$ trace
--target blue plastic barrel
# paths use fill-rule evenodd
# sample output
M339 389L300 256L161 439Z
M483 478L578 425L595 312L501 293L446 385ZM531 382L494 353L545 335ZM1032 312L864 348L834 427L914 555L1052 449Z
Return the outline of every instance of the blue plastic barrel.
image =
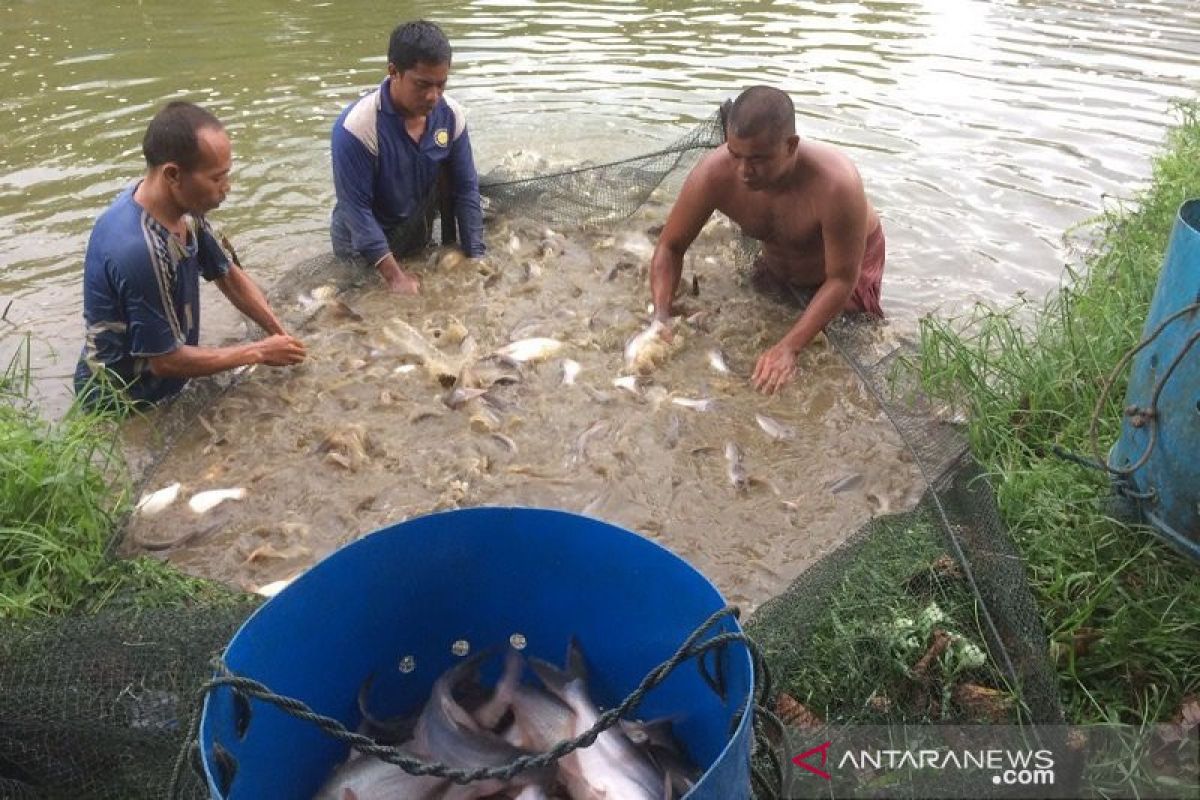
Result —
M525 637L525 653L562 665L570 637L577 636L590 667L590 692L599 706L611 707L627 696L654 666L668 659L695 628L726 603L709 581L679 557L637 534L604 522L561 511L524 508L475 508L424 516L372 533L330 555L257 610L231 640L223 656L230 672L263 682L276 693L290 696L354 729L361 722L356 697L363 680L372 673L371 712L378 717L411 712L422 707L436 678L456 662L455 642L467 642L472 652L508 644L513 633ZM227 687L211 691L204 705L200 734L201 755L211 797L220 800L310 800L349 747L267 703L251 698L247 716ZM728 693L723 700L708 686L693 662L684 662L634 712L642 719L671 716L677 736L704 773L689 800L742 800L750 796L749 764L752 729L751 712L733 724L754 693L750 653L736 642L721 650ZM739 631L738 623L726 617L712 632ZM217 744L232 758L214 757Z
M1118 482L1118 491L1133 499L1147 522L1159 536L1194 559L1200 560L1200 341L1200 310L1184 311L1200 302L1200 198L1185 202L1179 210L1156 291L1145 324L1143 340L1165 324L1157 338L1134 357L1126 401L1126 410L1121 435L1110 456L1110 465L1117 469L1136 467L1131 474ZM1152 418L1144 414L1154 405Z

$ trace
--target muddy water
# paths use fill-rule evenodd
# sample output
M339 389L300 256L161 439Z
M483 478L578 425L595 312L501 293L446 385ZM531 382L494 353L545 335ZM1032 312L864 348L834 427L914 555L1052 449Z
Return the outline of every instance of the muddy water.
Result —
M392 522L440 509L488 504L558 507L603 518L657 539L708 575L731 601L751 607L772 595L874 513L907 506L916 496L916 474L894 433L841 357L827 343L811 347L801 358L801 379L774 398L756 394L746 380L755 360L795 315L795 309L757 293L735 264L735 230L721 217L709 224L686 263L684 285L699 284L699 294L682 296L683 311L694 315L694 325L682 324L664 363L628 388L613 384L626 370L623 345L648 324L645 272L657 209L651 208L615 232L550 231L517 222L492 225L487 263L438 264L438 253L414 263L425 279L422 298L394 298L369 279L316 306L307 291L287 309L312 356L300 369L258 369L210 404L154 471L148 491L181 482L179 501L158 515L134 517L126 547L160 554L187 570L252 590L293 576L342 544ZM489 356L507 343L536 336L561 342L561 351L518 367ZM185 501L199 491L244 487L247 495L196 514ZM743 451L748 486L731 484L725 448L732 441ZM485 396L454 398L451 386L466 366L471 374L461 382L489 389ZM755 414L764 414L790 429L794 437L774 440L758 425ZM895 345L888 326L869 334L881 352ZM707 353L721 349L733 374L714 371ZM563 380L567 359L580 365L572 384ZM713 400L709 410L690 407L689 400Z

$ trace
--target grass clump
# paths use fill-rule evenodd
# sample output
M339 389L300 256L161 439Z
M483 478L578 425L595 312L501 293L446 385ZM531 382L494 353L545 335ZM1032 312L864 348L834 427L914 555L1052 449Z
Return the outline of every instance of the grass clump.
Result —
M1025 301L1003 310L981 305L964 319L946 321L929 318L922 321L920 367L924 384L931 393L967 411L972 452L992 478L1000 511L1024 558L1057 664L1064 708L1071 723L1167 721L1175 714L1185 696L1200 692L1200 592L1196 568L1147 531L1113 517L1110 483L1105 475L1055 457L1053 447L1092 456L1089 429L1102 386L1118 361L1139 341L1180 203L1200 194L1200 104L1181 105L1181 124L1170 133L1165 151L1155 162L1151 185L1134 203L1109 209L1097 222L1098 235L1081 274L1071 274L1063 287L1037 307ZM1096 420L1103 448L1119 437L1126 376L1117 378Z
M931 508L925 503L912 513L880 518L803 577L807 593L790 591L760 608L747 623L747 629L772 667L777 689L797 701L812 715L801 726L823 723L875 724L1008 719L1015 710L999 670L987 660L976 600L941 543L940 526ZM989 693L988 709L967 699L972 691Z
M42 420L29 398L30 380L29 346L25 341L0 377L0 617L13 619L60 614L74 610L94 611L118 597L139 607L169 605L196 599L218 602L231 593L183 575L167 565L148 559L120 562L109 557L109 547L117 524L131 508L131 483L121 455L118 422L129 409L111 405L108 410L88 411L76 403L59 422Z

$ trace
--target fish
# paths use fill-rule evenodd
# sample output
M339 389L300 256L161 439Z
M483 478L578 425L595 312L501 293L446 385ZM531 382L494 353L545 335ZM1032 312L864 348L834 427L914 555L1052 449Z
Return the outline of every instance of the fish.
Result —
M771 417L760 413L756 413L755 418L760 428L772 439L778 441L795 438L796 433L794 429L783 424Z
M696 312L685 317L686 324L691 327L704 332L711 332L711 322L714 312L710 310L705 309Z
M358 733L369 736L379 743L393 746L404 743L412 738L419 715L399 715L382 719L376 717L369 708L370 691L376 677L372 672L361 683L357 698L358 707L362 720L358 728Z
M436 256L435 264L438 269L447 270L454 270L466 263L467 257L462 251L457 248L451 247Z
M557 354L564 346L563 342L547 337L535 337L515 341L495 351L495 355L518 363L535 362L544 360Z
M370 462L372 456L381 452L374 442L365 426L357 423L350 423L338 427L328 433L314 450L319 454L325 454L327 459L351 471L356 471L362 466Z
M297 544L286 547L282 550L275 548L271 543L266 543L253 549L244 559L243 564L252 564L260 560L275 559L284 560L299 557L307 557L311 555L311 549L306 546Z
M681 433L682 420L677 414L672 413L668 419L665 437L665 441L667 449L673 449L678 443Z
M496 432L489 433L491 438L500 444L511 453L516 454L519 450L517 443L510 437L504 434Z
M573 798L600 800L604 798L620 798L624 800L662 800L668 789L667 779L633 743L616 727L600 732L591 746L574 751L559 760L560 776ZM530 664L547 689L569 708L573 714L571 736L580 736L596 723L599 713L588 694L586 669L578 643L572 639L568 653L566 671L562 671L539 659L530 659Z
M667 329L666 323L656 319L644 330L631 337L627 342L624 349L624 359L626 368L637 373L648 373L665 360L669 352L669 345L662 335Z
M244 498L248 491L244 488L235 488L233 489L224 489L203 491L193 495L188 501L189 509L198 514L203 514L227 500L239 500Z
M716 401L711 398L697 399L682 397L673 397L670 401L674 404L686 408L702 412L710 411L716 406Z
M405 320L397 317L382 326L381 331L385 337L400 347L405 354L414 356L419 359L431 376L440 382L447 380L454 381L461 367L456 361L434 347L424 336Z
M826 485L831 494L836 494L857 488L863 481L863 475L860 473L851 473L835 481L832 481Z
M719 349L712 349L707 352L707 359L709 364L712 369L720 374L727 375L733 374L730 369L723 354Z
M484 653L463 660L435 681L429 700L421 712L414 733L413 743L420 754L458 768L497 767L506 765L518 757L533 754L528 750L514 746L496 734L480 726L475 720L455 699L455 692L462 684L475 680ZM451 795L457 798L483 798L509 787L551 782L554 776L545 769L529 769L517 774L511 781L483 780L459 787L463 792Z
M744 456L740 447L733 440L725 443L724 452L727 463L727 476L732 486L740 492L745 490L749 484L749 479L744 464Z
M310 292L300 294L297 299L302 308L311 310L316 309L325 303L333 299L337 293L337 288L329 284L315 288Z
M489 697L477 707L471 710L471 716L483 729L494 730L508 712L525 668L525 662L519 651L510 648L506 654L504 670L501 676Z
M144 516L153 516L159 514L175 502L181 489L181 483L177 482L163 488L142 496L135 509L135 513Z
M482 388L473 388L461 386L456 386L443 394L442 401L445 405L453 410L457 410L471 400L483 396L489 390Z
M587 384L580 384L581 387L591 400L597 403L605 405L612 403L614 399L612 393L597 389Z
M253 589L253 593L269 598L275 596L293 582L298 575L295 575L291 577L270 582L266 584Z
M543 787L534 784L525 787L521 792L514 796L513 800L550 800L550 796Z
M573 465L587 460L587 447L590 440L608 429L609 423L604 420L596 420L577 437L571 452L569 460Z
M477 407L471 415L468 422L471 429L476 432L481 433L493 433L501 426L502 422L501 418L493 411L485 405L477 404Z
M613 379L612 385L628 392L636 396L641 396L640 388L641 380L639 376L633 375L623 376Z
M562 362L562 383L566 385L573 385L582 368L579 363L571 359L564 359Z
M365 318L360 313L356 311L345 302L339 299L333 299L323 304L322 309L323 313L327 314L334 319L347 319L360 322Z
M388 798L405 798L409 800L432 800L443 797L443 792L451 784L448 779L431 776L414 776L405 772L398 766L383 761L373 756L358 756L352 752L351 757L335 770L318 792L313 800L384 800ZM401 755L420 760L420 755L407 748L401 747Z

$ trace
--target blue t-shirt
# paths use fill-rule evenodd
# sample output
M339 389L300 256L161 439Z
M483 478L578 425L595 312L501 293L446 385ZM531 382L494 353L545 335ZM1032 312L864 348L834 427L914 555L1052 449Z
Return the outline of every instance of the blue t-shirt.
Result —
M137 401L156 402L179 392L187 381L183 378L162 378L151 374L147 358L172 352L182 345L198 345L200 308L199 277L211 280L225 276L230 266L206 219L186 217L189 235L185 246L133 199L136 184L122 192L96 222L89 240L84 263L84 306L85 340L75 374L76 392L82 390L94 371L105 367L126 384L129 397Z
M342 257L362 256L373 265L389 253L388 233L421 212L423 203L433 189L440 167L449 163L454 211L461 247L468 256L476 257L484 254L482 213L477 176L463 107L444 94L429 115L419 144L406 133L404 117L391 104L388 78L380 87L351 104L338 118L332 130L332 163L336 198L331 227L334 252Z

